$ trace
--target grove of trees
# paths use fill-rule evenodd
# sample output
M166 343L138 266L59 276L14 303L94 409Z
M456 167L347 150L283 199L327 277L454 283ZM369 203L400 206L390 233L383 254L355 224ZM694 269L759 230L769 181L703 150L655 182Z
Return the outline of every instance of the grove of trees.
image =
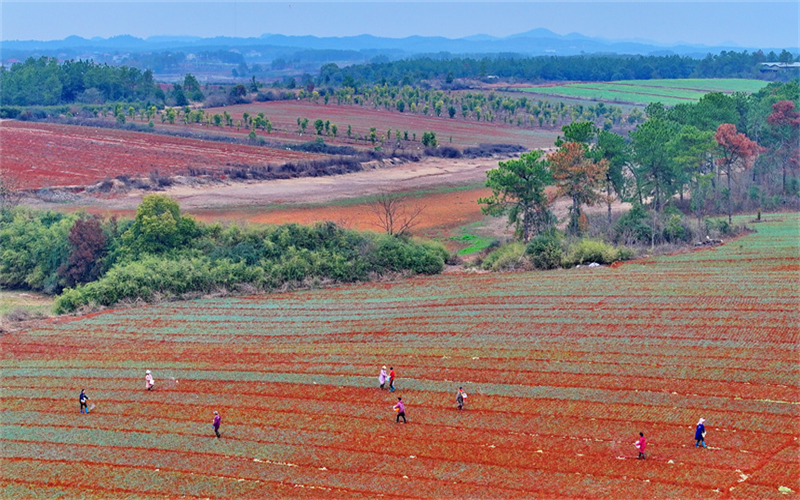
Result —
M363 85L386 84L391 86L418 85L424 81L441 80L447 84L456 79L477 79L491 77L524 81L563 81L567 80L588 81L607 81L632 79L677 78L763 78L758 63L776 61L791 62L797 59L785 50L779 55L773 53L724 51L717 55L708 54L705 58L697 59L687 56L667 55L661 56L599 55L560 57L556 56L524 57L509 55L478 58L464 57L454 57L450 54L442 54L437 57L426 56L395 61L352 65L341 68L332 63L322 66L316 82L320 86L351 87L355 88Z
M493 190L493 196L479 200L486 214L508 216L509 224L516 226L518 237L526 244L541 235L551 234L556 222L549 209L555 197L564 196L571 200L567 233L577 236L587 233L587 223L581 207L604 201L609 207L607 228L610 239L623 244L687 241L696 235L685 225L680 211L694 213L701 222L709 214L727 214L730 225L735 211L788 207L797 208L800 201L800 87L796 80L785 84L775 83L752 95L709 93L696 104L682 104L669 109L655 102L646 108L647 120L626 136L599 129L591 122L575 122L562 128L564 135L556 141L557 150L545 157L538 153L528 153L518 159L500 162L498 168L488 172L486 185ZM635 207L612 227L611 204L615 200L633 202ZM550 198L544 195L547 186L553 186L556 192Z

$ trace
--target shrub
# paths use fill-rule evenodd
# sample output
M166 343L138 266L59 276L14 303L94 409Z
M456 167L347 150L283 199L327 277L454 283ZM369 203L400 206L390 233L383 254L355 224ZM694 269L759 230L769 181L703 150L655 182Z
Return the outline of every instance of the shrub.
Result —
M568 256L565 260L565 264L573 265L593 263L604 264L610 264L620 259L620 252L614 247L598 240L586 239L581 239L572 245ZM626 257L630 252L625 252Z
M705 219L705 224L709 233L716 236L729 236L735 233L733 226L724 218L718 219Z
M532 263L535 268L545 270L554 269L560 267L563 259L564 253L561 244L559 233L551 231L535 237L529 242L525 250L526 255L528 255Z
M523 257L525 253L525 245L520 242L513 242L502 246L487 255L483 260L481 266L484 269L493 271L512 270L518 268L523 262Z
M615 240L617 243L628 244L643 243L650 242L652 235L652 228L650 224L648 215L643 206L636 204L630 210L619 218L614 226Z
M423 242L425 243L414 242L410 239L388 235L380 235L375 242L375 247L372 259L372 263L376 272L383 273L387 271L395 271L410 270L416 273L427 274L435 274L441 272L444 268L444 264L449 255L446 249L442 244Z
M82 306L94 303L107 306L126 299L131 300L141 299L147 301L152 300L155 296L178 297L184 294L195 292L207 293L222 288L231 288L240 283L258 283L263 277L263 269L259 267L250 267L241 262L235 263L223 260L213 262L207 258L180 258L173 260L151 256L141 260L115 266L100 279L78 287L65 290L55 301L55 309L58 314L74 311Z
M692 241L693 233L690 226L684 222L684 218L677 214L670 215L663 233L664 240L672 243Z

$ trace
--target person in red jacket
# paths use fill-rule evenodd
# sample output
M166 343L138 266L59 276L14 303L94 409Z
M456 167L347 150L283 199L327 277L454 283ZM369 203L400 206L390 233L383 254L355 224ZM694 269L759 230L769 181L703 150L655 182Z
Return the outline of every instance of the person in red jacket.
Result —
M395 390L394 383L395 377L395 373L393 367L390 367L389 381L390 383L390 392L394 392Z
M646 446L646 441L642 432L639 433L640 437L639 440L635 443L634 444L638 449L639 450L638 459L645 459L645 453L644 453Z

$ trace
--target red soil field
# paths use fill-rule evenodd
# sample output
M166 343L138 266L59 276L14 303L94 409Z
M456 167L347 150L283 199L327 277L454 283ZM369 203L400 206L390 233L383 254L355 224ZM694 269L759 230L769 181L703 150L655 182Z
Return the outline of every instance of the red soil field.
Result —
M268 139L286 139L294 141L312 141L316 138L313 124L316 119L329 120L339 127L338 140L325 137L326 142L351 144L346 135L348 125L352 126L353 134L363 137L369 134L370 127L376 127L379 136L392 129L392 139L387 144L394 145L396 132L408 131L410 140L415 132L417 141L421 140L424 131L435 131L440 145L461 147L476 146L481 143L495 143L516 144L532 149L551 147L561 130L531 130L494 123L478 122L440 117L419 115L352 105L320 104L304 101L274 101L262 103L258 102L205 110L207 114L222 114L225 110L236 120L240 120L244 112L248 112L251 116L263 112L277 130L271 134L258 133ZM309 124L303 137L298 136L297 118L309 118ZM371 145L360 140L359 146ZM413 147L419 149L421 145L418 141Z
M162 303L51 321L31 330L0 336L4 391L0 392L0 498L397 498L744 499L799 498L800 372L799 363L800 281L792 266L798 265L797 214L781 214L758 225L757 232L717 248L626 263L621 266L529 273L451 274L279 294ZM377 372L383 364L396 368L396 393L379 390ZM408 424L397 424L391 407L400 395L407 404ZM699 417L706 418L706 449L695 448L694 431ZM84 387L96 408L88 415L79 414L77 396ZM633 443L641 431L648 439L647 460L637 460ZM462 385L469 395L463 412L455 408L455 392ZM222 414L221 440L214 436L210 423L215 410ZM157 388L150 393L144 389L144 369L152 369Z
M190 167L220 172L232 164L265 165L278 165L289 161L318 158L319 155L253 146L240 145L110 129L4 120L0 123L0 143L2 147L1 166L25 189L73 185L83 186L121 175L142 176L158 170L161 175L174 175L186 173Z
M301 207L285 207L263 210L236 209L196 210L187 212L204 221L228 220L242 222L277 224L293 223L308 224L323 221L332 221L351 229L381 231L375 214L367 203ZM435 236L438 231L456 228L484 218L476 199L491 195L491 190L484 188L471 189L439 193L412 195L405 200L406 212L411 213L422 207L421 215L416 219L419 223L414 226L412 233L419 235Z

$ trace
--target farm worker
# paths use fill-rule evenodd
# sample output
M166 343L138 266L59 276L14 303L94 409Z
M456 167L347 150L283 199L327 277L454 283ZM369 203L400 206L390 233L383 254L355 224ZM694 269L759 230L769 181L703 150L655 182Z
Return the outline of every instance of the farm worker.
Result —
M154 380L151 374L151 370L146 370L146 377L145 375L146 383L146 388L148 391L153 389L154 385Z
M645 455L644 453L646 446L646 441L642 432L639 433L640 437L639 440L635 443L634 444L638 449L639 450L638 459L645 459Z
M395 390L394 383L395 377L395 373L393 367L390 367L389 381L390 383L390 392L394 392Z
M384 389L384 387L385 383L388 378L386 371L386 366L384 365L381 370L379 375L380 389Z
M89 411L89 410L87 406L87 402L90 398L85 394L85 389L82 389L80 395L79 394L80 412L84 414L84 408L86 408L86 412L88 415Z
M221 437L219 430L219 428L221 424L221 418L217 411L214 411L214 418L212 427L213 427L215 433L217 438Z
M702 445L702 447L706 447L704 440L706 434L704 424L705 420L704 418L700 418L696 428L695 438L696 442L696 447Z
M396 423L400 423L398 422L402 416L404 423L407 423L405 415L405 407L401 397L398 397L398 403L392 408L397 412Z
M464 401L468 395L463 391L463 387L459 387L457 395L456 400L458 406L458 410L462 410L463 409Z

